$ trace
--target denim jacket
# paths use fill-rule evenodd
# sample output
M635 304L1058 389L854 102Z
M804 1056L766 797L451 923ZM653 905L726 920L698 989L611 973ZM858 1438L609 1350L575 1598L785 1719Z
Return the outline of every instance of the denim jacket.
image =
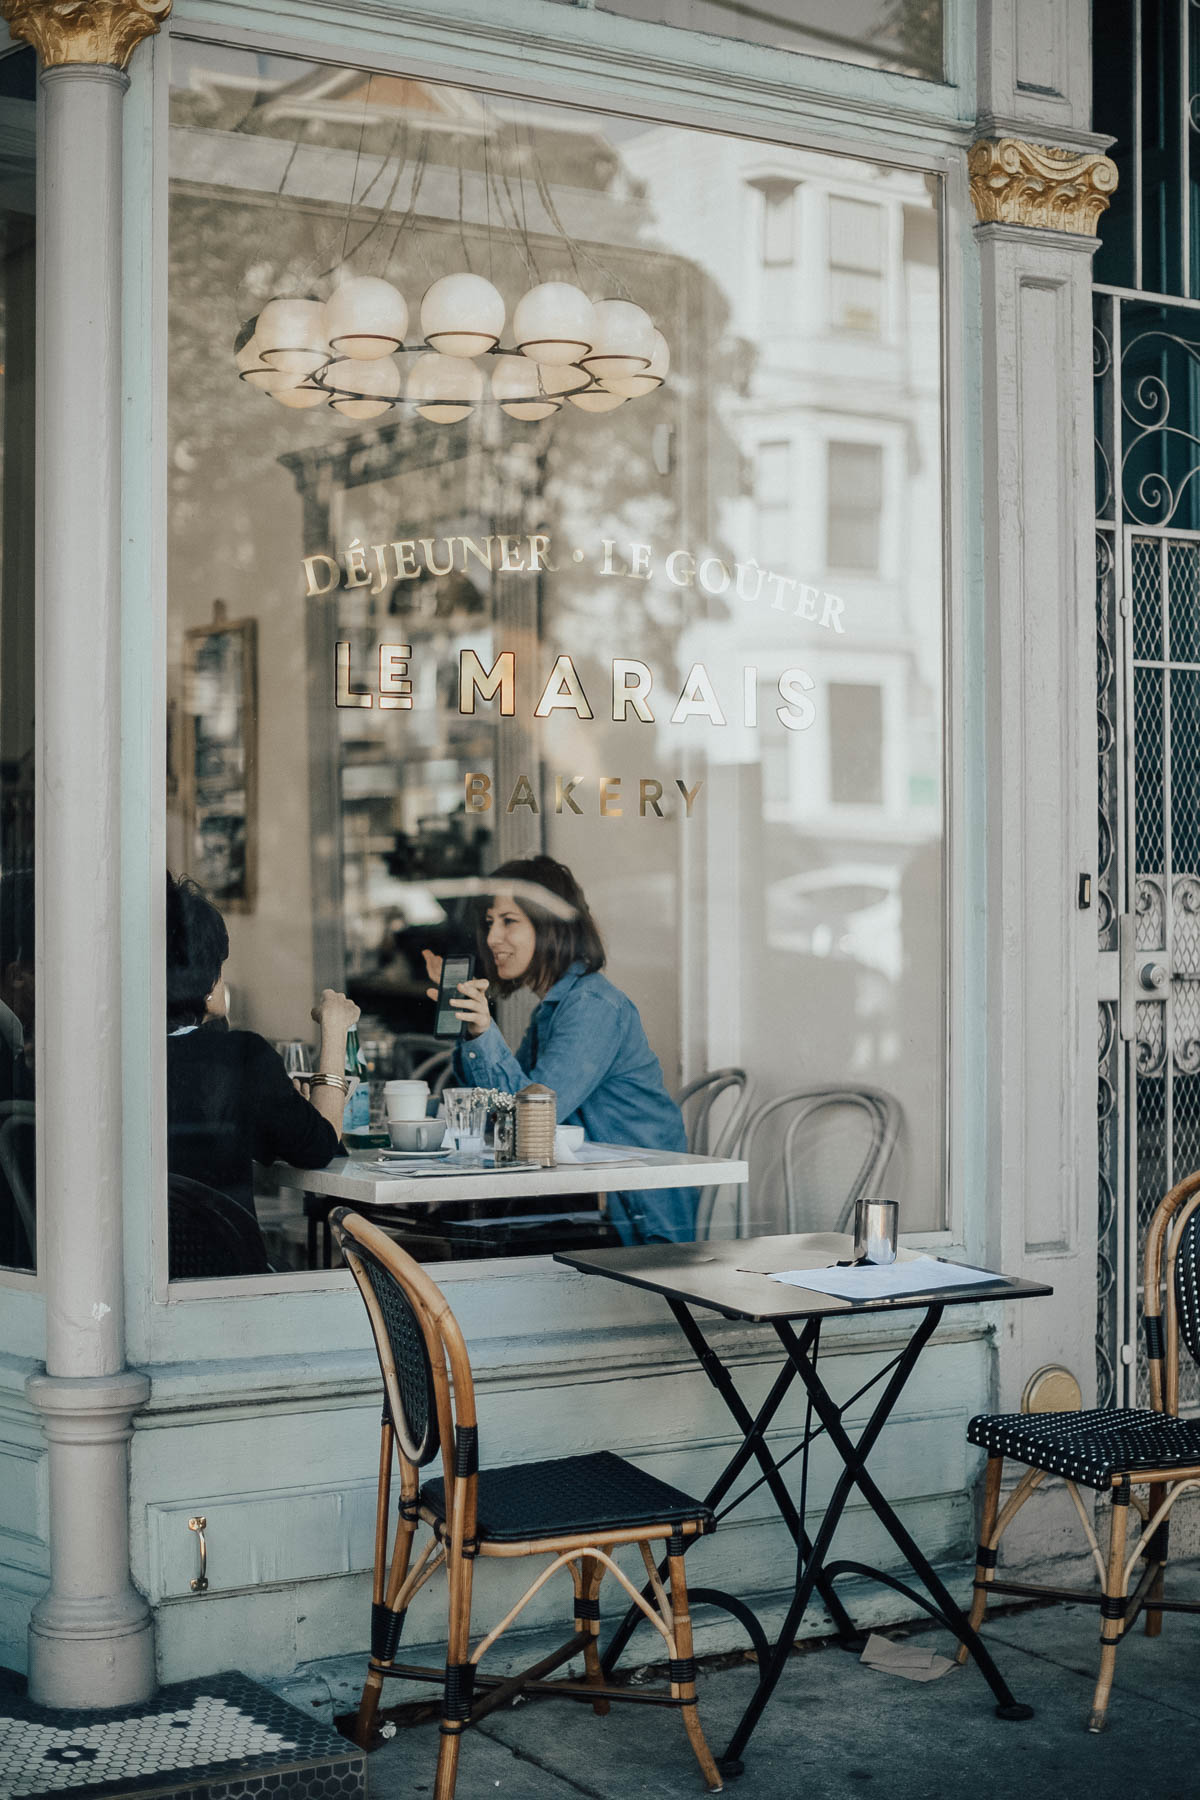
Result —
M455 1051L455 1072L465 1084L515 1092L531 1082L540 1082L556 1091L558 1122L582 1124L588 1140L686 1152L686 1137L681 1111L665 1088L661 1067L648 1043L636 1005L601 973L587 973L579 960L551 988L535 1011L515 1057L494 1022L481 1036L460 1041ZM650 1241L690 1241L694 1235L697 1191L690 1189L644 1190L608 1195L609 1216L623 1243Z

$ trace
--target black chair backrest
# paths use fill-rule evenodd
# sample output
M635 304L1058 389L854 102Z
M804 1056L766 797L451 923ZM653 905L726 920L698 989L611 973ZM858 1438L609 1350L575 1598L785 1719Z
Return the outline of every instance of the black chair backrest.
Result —
M406 1459L419 1468L436 1458L440 1446L433 1372L424 1333L403 1287L370 1249L343 1226L353 1209L340 1206L329 1217L343 1255L361 1288L364 1276L377 1303L394 1377L378 1340L379 1323L371 1313L393 1428Z
M265 1245L256 1220L245 1209L220 1190L176 1173L168 1177L169 1271L170 1280L214 1278L271 1272Z
M1188 1217L1181 1232L1175 1267L1175 1296L1180 1336L1194 1360L1200 1365L1200 1209Z

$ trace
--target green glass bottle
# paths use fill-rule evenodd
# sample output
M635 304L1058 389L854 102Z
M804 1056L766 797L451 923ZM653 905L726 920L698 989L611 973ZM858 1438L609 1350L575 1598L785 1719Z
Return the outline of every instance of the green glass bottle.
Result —
M370 1123L370 1097L366 1066L361 1056L357 1028L352 1027L347 1034L345 1073L348 1080L357 1078L357 1083L347 1101L343 1121L343 1130L350 1132L368 1132Z

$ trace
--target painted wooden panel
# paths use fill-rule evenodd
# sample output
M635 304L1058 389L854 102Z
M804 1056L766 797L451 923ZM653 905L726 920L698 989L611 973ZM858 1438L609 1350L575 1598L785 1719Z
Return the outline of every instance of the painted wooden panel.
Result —
M0 1567L13 1567L41 1575L47 1570L48 1510L45 1452L33 1444L0 1440Z
M231 1591L342 1574L370 1567L373 1555L375 1482L360 1482L345 1486L308 1487L299 1490L200 1498L196 1508L206 1518L207 1574L210 1591ZM192 1506L174 1503L148 1508L152 1600L186 1596L199 1569L198 1535L187 1528Z

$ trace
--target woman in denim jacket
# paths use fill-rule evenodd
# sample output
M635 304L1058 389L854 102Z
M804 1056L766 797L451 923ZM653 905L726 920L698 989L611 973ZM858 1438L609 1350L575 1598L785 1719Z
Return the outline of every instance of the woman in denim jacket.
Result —
M463 1084L515 1092L535 1081L555 1090L558 1122L581 1124L588 1139L683 1153L687 1147L682 1114L666 1089L660 1064L648 1043L636 1005L601 973L606 959L603 944L583 894L569 869L547 856L509 861L493 873L497 886L478 928L481 976L460 984L451 1003L466 1028L453 1057L456 1074ZM697 1191L689 1188L609 1194L609 1217L622 1242L689 1241L694 1237ZM487 996L490 988L507 995L527 986L541 999L516 1055L512 1053L491 1016ZM427 950L423 955L432 982L440 979L441 959ZM532 897L540 891L548 905Z

